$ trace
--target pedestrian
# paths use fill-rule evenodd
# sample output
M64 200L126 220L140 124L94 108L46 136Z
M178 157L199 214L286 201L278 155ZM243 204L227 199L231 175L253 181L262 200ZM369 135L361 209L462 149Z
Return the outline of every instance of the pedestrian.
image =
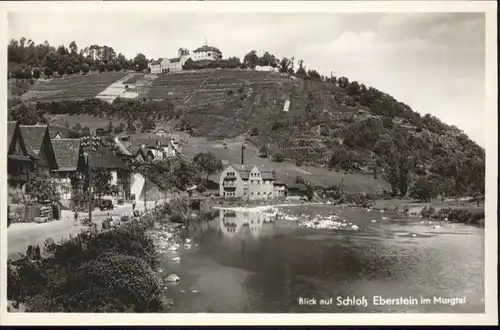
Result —
M78 225L79 215L77 211L75 211L74 214L74 224L75 226Z
M134 213L136 206L136 201L134 200L132 204L132 208L133 212Z

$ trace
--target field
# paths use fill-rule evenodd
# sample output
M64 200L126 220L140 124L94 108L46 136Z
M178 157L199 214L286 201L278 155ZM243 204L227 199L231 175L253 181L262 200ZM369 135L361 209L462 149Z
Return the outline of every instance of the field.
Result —
M79 124L83 127L87 127L91 129L103 128L107 128L110 119L105 117L101 118L88 115L67 115L60 114L56 115L47 115L50 123L54 125L64 126L68 123L69 127L73 127L77 124ZM122 121L125 125L127 121L120 120L113 118L112 121L114 126L119 125Z
M52 101L68 99L82 99L94 97L104 90L110 85L116 81L124 77L129 73L126 72L109 72L101 74L79 75L66 76L61 78L45 79L38 79L21 98L27 101Z

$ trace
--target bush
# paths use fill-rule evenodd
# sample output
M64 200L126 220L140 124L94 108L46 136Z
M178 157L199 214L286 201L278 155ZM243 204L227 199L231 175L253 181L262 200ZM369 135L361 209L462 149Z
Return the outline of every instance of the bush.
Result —
M436 211L434 207L433 206L429 206L429 207L426 206L421 210L420 215L425 218L431 217Z
M67 288L71 297L68 302L70 310L81 312L122 312L131 311L136 312L159 311L161 306L161 285L149 265L137 257L119 254L105 254L95 260L91 260L78 267L67 283Z

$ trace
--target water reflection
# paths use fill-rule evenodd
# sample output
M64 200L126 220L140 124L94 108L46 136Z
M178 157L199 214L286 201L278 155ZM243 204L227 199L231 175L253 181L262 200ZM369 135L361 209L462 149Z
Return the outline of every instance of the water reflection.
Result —
M438 231L417 221L385 213L386 220L382 220L381 216L354 209L347 209L341 214L360 227L358 232L325 232L307 228L299 228L294 221L285 220L285 215L276 219L272 214L223 210L215 212L205 219L191 224L186 234L200 244L197 249L181 256L182 262L173 269L181 278L180 287L195 287L199 294L187 296L173 290L169 293L177 301L174 311L179 312L415 312L482 312L485 304L481 300L484 296L484 231L475 227L457 225ZM464 306L390 306L362 308L355 306L343 308L332 306L300 306L297 302L298 297L334 297L339 296L365 296L382 295L391 297L408 296L467 296L470 302ZM322 214L326 217L334 213L332 208L311 207L284 211L306 218Z
M219 223L217 224L224 236L230 239L235 237L244 238L248 238L252 237L256 238L260 236L272 234L274 225L275 216L271 214L252 212L238 212L230 210L221 210L219 213Z

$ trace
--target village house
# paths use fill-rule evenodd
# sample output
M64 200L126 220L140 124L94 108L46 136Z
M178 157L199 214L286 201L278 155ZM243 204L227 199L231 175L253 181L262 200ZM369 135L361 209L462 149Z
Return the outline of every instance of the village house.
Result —
M8 157L7 161L8 165L8 183L9 187L17 189L24 189L24 186L30 178L30 170L32 167L32 160L27 150L20 128L19 123L11 121L7 126L8 130L7 135L7 143Z
M67 139L57 138L52 140L53 148L58 168L52 171L52 175L55 179L57 183L57 187L62 200L71 200L72 194L82 191L83 187L83 180L85 179L86 167L83 151L80 139Z
M281 182L274 182L274 197L277 198L283 197L287 196L287 188L285 183Z
M87 152L87 157L86 162L92 172L97 169L101 169L109 171L111 175L111 180L110 185L118 187L118 194L117 198L121 198L125 200L130 200L131 176L132 174L124 162L116 155L116 151L112 152L108 150L101 149L93 152ZM116 196L106 196L112 199Z
M222 53L218 48L211 46L205 45L200 47L193 51L193 61L212 60L218 60L222 59Z
M220 197L238 197L246 200L271 199L275 196L274 189L274 173L264 165L252 165L248 164L240 165L229 164L221 173L219 181Z
M287 198L294 199L301 199L306 197L307 193L307 187L302 183L296 183L294 184L288 184L286 188L287 188Z
M151 161L155 158L154 155L153 151L146 147L139 146L135 146L131 148L131 152L133 156L133 160L136 162L147 162Z
M168 137L171 133L168 131L162 128L158 129L154 132L154 134L155 136L160 137Z
M35 175L50 174L51 170L57 169L57 165L48 128L48 125L20 125L21 133L28 153L34 161L31 170Z
M177 155L180 151L177 143L172 139L168 137L150 137L146 138L138 138L133 141L134 146L142 148L137 151L144 150L148 150L152 152L154 159L164 159L168 157L172 157Z
M158 60L150 60L150 62L148 64L148 68L149 68L151 73L162 73L162 64L163 58L159 58Z

